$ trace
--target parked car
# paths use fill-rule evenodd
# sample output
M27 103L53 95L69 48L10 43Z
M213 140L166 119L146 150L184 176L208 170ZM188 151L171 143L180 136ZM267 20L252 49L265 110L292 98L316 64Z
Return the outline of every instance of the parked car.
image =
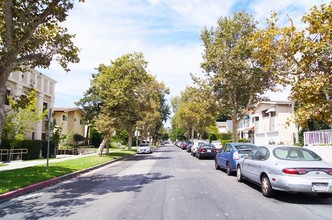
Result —
M226 169L226 174L230 175L234 172L236 172L238 160L242 157L246 157L253 149L257 148L257 146L253 144L247 143L227 143L219 150L215 158L215 168L218 169Z
M196 154L198 149L200 145L204 144L208 144L207 143L206 141L195 141L193 144L192 148L191 149L191 155L196 157L197 156Z
M187 140L183 142L182 143L180 146L180 147L182 150L186 150L188 145L192 143L191 141Z
M140 153L152 153L152 146L151 148L150 144L146 143L142 143L137 147L137 151L138 155Z
M186 152L190 153L193 145L191 142L188 146L187 144Z
M215 158L215 157L217 153L217 149L216 148L213 144L205 143L206 144L201 144L198 149L196 153L196 157L199 159L205 158L209 158L211 159Z
M254 150L245 158L240 158L237 168L237 179L240 183L244 179L249 180L261 186L263 195L267 197L272 197L276 191L316 193L322 197L328 197L332 195L332 165L325 161L313 151L302 147L280 146L262 146Z
M222 148L222 143L221 142L217 140L213 140L212 142L211 140L211 144L213 144L218 150Z

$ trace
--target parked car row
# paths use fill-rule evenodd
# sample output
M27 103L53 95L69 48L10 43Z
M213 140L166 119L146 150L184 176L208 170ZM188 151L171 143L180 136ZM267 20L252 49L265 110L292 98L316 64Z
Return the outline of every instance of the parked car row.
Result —
M321 157L311 150L302 147L288 146L258 146L248 143L228 143L218 149L214 144L203 141L195 141L187 146L186 150L199 159L207 158L215 160L215 169L220 170L225 170L228 176L235 174L238 182L249 181L254 183L260 186L264 196L269 197L273 197L277 191L315 193L319 196L324 198L332 196L332 164L323 160Z

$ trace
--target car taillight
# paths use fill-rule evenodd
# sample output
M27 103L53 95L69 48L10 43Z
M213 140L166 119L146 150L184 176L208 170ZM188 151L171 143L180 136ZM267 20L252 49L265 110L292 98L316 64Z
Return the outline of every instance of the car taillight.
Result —
M283 171L281 172L288 174L298 174L300 173L296 170L298 169L290 168L285 168L281 170Z
M216 152L217 152L217 149L215 148L211 151Z
M327 174L332 175L332 169L327 169L326 173L327 171Z
M233 156L233 160L238 160L239 158L238 152L234 152Z
M200 152L205 152L206 151L205 148L200 148Z

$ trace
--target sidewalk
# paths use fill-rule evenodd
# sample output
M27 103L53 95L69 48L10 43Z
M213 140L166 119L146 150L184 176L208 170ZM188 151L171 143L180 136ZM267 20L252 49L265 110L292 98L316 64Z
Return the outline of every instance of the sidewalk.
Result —
M14 161L16 160L6 163L8 162L4 162L5 166L0 166L0 172L3 171L17 169L21 168L30 167L38 165L43 165L44 163L46 168L47 160L48 159L39 159L41 160L25 161L20 160ZM73 159L84 157L93 155L95 154L85 154L83 155L57 155L57 158L53 158L49 159L49 164L63 161Z
M98 165L82 170L62 176L51 179L41 182L37 183L15 190L2 194L0 194L0 203L4 202L15 197L29 193L48 186L56 184L82 174L102 167L107 165L118 161L125 160L134 155L129 155ZM45 164L46 168L46 158L41 160L27 161L14 161L10 162L7 166L0 166L0 172L7 170L19 169L21 168L28 167ZM86 157L87 156L95 155L95 153L91 154L79 155L57 155L57 158L49 160L49 164L51 163L55 163L67 160Z

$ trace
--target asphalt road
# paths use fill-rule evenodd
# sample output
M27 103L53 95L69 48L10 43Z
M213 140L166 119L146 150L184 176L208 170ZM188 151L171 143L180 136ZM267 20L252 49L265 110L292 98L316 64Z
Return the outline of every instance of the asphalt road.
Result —
M308 194L300 194L278 193L275 198L265 198L261 193L259 187L249 183L238 183L235 176L227 176L225 172L214 170L214 160L199 160L182 150L174 146L166 146L158 149L153 154L145 155L136 155L124 161L120 161L70 180L11 200L0 204L0 219L90 219L94 220L105 219L113 219L117 220L124 219L167 220L177 219L182 220L244 219L265 219L274 220L287 219L316 220L332 219L332 198L324 199Z

